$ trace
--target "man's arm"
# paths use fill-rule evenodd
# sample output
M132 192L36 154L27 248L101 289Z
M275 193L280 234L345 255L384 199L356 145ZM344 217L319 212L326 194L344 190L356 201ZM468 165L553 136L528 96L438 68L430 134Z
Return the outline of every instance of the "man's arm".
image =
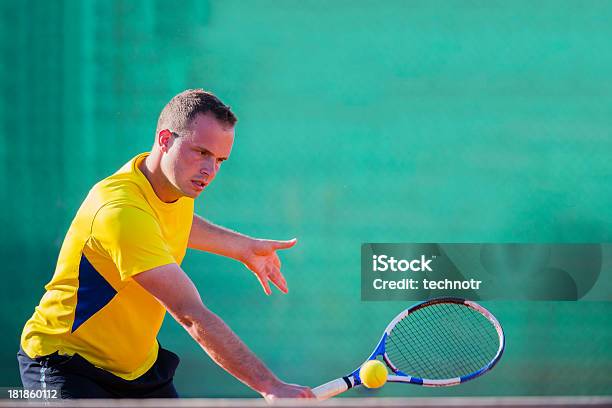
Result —
M242 261L245 253L247 252L254 238L248 236L214 224L195 214L194 213L192 226L188 243L189 248L205 251Z
M276 398L303 398L314 397L309 388L282 382L259 360L237 336L218 316L205 307L195 286L189 278L177 264L171 264L152 269L134 276L134 280L155 297L168 311L189 333L215 362L231 374L269 400Z
M290 248L295 245L296 239L287 241L265 240L253 238L211 223L199 216L194 214L192 226L188 244L189 248L196 249L232 258L241 262L256 275L266 294L271 295L269 280L284 293L288 292L287 284L280 270L281 263L276 251L282 249Z

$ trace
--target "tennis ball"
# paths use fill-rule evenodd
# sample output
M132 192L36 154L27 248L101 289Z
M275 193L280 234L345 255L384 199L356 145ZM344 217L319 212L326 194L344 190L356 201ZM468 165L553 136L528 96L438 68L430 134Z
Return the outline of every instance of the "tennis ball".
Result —
M387 370L385 366L381 361L377 360L369 360L361 366L359 373L362 383L368 388L377 388L382 387L386 383L387 379Z

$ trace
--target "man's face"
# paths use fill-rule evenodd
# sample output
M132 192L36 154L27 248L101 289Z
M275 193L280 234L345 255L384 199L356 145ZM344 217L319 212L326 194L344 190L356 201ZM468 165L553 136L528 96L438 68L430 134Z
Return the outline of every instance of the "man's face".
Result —
M193 120L189 131L179 135L173 134L167 141L166 150L162 156L161 167L172 188L177 195L195 198L202 192L205 187L213 181L219 170L221 163L229 158L234 140L234 128L220 122L211 114L199 114Z

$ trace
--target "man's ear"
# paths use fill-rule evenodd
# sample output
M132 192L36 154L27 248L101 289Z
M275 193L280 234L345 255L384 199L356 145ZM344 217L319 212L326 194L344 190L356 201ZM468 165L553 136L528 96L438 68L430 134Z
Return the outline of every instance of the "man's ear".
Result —
M169 148L170 139L172 138L172 133L171 131L167 129L163 129L158 133L157 138L157 143L160 148L162 152L167 152Z

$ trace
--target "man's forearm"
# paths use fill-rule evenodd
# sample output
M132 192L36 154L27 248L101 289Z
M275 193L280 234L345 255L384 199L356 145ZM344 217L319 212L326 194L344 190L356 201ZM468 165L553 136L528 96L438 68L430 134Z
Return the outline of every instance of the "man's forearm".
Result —
M197 311L193 317L179 320L189 333L215 362L231 374L256 391L263 394L267 393L281 382L249 349L219 317L205 308L203 311Z
M253 239L245 235L214 224L206 220L199 216L194 215L192 227L189 239L189 248L196 249L228 257L242 261L241 257L246 252L245 249Z

